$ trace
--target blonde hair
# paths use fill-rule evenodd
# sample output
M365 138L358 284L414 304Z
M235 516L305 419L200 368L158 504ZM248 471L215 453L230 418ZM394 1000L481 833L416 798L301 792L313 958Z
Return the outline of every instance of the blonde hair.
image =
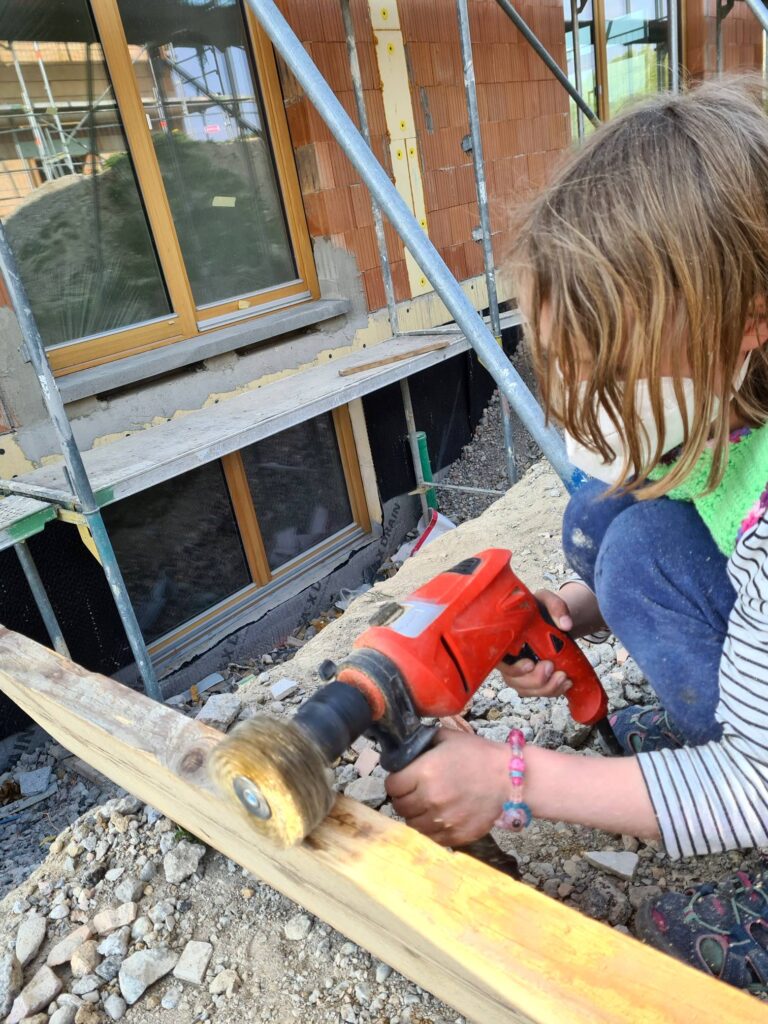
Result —
M729 408L727 384L735 375L745 324L755 312L754 298L768 295L768 119L763 109L762 85L750 79L710 82L685 94L656 96L630 108L600 128L567 162L524 212L518 223L512 262L530 313L527 330L546 413L582 444L609 460L616 456L599 432L596 406L601 405L613 421L628 453L623 476L635 471L636 478L624 486L650 498L664 493L687 477L710 437L714 440L709 489L720 483L728 458ZM635 409L635 381L647 378L659 438L663 438L663 411L660 383L662 359L671 360L678 402L684 411L680 378L683 352L694 384L695 407L677 463L660 482L649 482L648 473L660 462L662 441L644 457L643 434ZM734 400L737 411L754 427L768 420L768 362L762 349L753 353L746 382ZM544 346L541 337L541 311L545 303L553 326ZM719 391L726 392L714 421L714 400ZM588 380L577 386L586 367Z

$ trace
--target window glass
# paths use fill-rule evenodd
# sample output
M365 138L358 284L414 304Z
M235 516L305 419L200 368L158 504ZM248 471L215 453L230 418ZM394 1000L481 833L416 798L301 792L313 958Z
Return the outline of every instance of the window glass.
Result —
M668 21L668 0L606 0L606 40L608 71L608 92L610 115L614 114L631 99L667 89L669 80Z
M107 69L85 0L46 0L46 4L6 0L0 3L0 212L45 343L51 345L119 329L169 314L171 309L149 231Z
M249 584L251 580L220 462L211 463L105 508L104 518L145 639L150 642L213 606Z
M592 0L579 0L575 5L576 9L577 33L573 32L572 16L573 6L570 0L564 0L566 50L568 77L572 84L578 88L574 43L577 38L581 83L581 94L594 112L598 113L596 57L594 42L594 21ZM572 138L579 138L578 124L579 116L577 107L572 98L569 102L570 107ZM586 134L593 129L591 122L584 116L584 130Z
M268 135L252 67L242 10L236 0L118 0L144 107L196 305L205 306L295 280L297 273L285 221Z
M276 569L352 523L353 518L332 417L325 414L252 445L241 452L271 570Z

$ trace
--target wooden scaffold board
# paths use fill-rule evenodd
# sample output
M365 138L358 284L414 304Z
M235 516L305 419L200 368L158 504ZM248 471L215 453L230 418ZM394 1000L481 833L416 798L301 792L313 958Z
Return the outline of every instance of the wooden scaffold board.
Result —
M0 627L0 688L58 741L104 774L374 954L478 1024L691 1024L713 1020L768 1024L767 1006L635 941L462 854L450 853L405 826L341 796L326 822L297 848L280 852L254 833L245 817L231 811L207 784L204 764L207 753L222 735L103 676L95 675L22 636Z

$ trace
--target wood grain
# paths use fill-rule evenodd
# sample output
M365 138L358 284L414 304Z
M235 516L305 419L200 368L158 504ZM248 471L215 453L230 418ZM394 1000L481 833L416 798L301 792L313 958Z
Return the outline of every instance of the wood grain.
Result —
M338 373L340 377L345 377L415 357L431 351L435 351L446 348L448 344L448 340L442 340L415 349L390 355L383 358L376 359L339 369Z
M347 799L340 798L326 822L301 846L283 853L271 847L211 789L205 778L204 757L222 735L107 678L91 673L22 636L0 627L0 688L69 749L115 781L439 997L478 1024L627 1024L688 1024L716 1020L767 1024L768 1009L761 1003L644 946L463 855L448 852L413 831Z

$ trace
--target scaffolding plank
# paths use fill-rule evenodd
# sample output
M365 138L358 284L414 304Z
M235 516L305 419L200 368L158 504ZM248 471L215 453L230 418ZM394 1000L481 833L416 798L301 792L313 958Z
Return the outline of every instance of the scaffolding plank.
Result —
M45 503L32 499L15 495L11 495L0 499L0 550L3 550L40 532L51 519L55 518L56 514L53 507Z
M405 335L344 357L333 359L203 408L82 453L83 459L97 498L102 505L127 497L300 423L466 351L470 346L463 334L449 335L437 332L433 334ZM19 478L24 481L59 488L66 486L61 464L46 465ZM373 352L378 359L392 356L396 361L341 377L340 372L370 361ZM434 349L435 341L449 340L444 348ZM397 361L402 353L408 353L410 357Z
M327 821L297 848L280 852L257 835L245 815L227 810L205 779L204 758L221 734L102 676L95 675L22 636L0 627L0 689L74 754L348 936L478 1024L626 1024L688 1024L692 1021L737 1020L744 1024L767 1024L768 1006L643 945L462 854L451 853L412 830L349 799L339 798Z

